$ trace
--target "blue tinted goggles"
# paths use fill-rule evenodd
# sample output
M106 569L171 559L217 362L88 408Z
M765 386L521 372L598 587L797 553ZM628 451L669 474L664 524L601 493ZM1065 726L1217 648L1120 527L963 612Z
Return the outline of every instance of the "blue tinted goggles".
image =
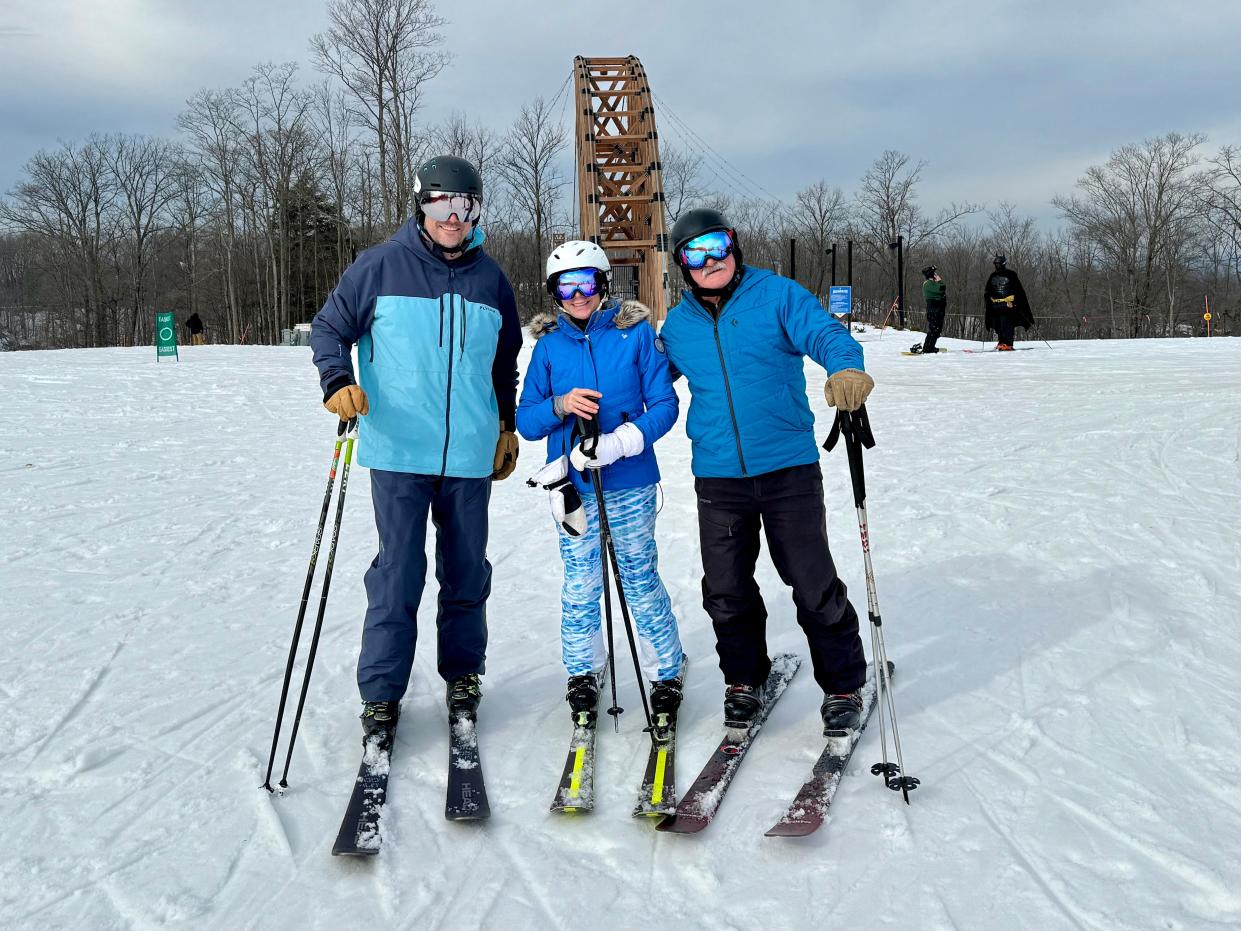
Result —
M589 298L595 296L600 290L599 276L595 269L576 269L563 272L558 277L554 286L555 295L562 301L571 300L575 292L581 293L583 297Z
M691 270L697 270L704 267L708 259L721 261L733 252L734 242L731 232L726 230L719 230L705 233L689 241L679 250L677 258L680 265Z

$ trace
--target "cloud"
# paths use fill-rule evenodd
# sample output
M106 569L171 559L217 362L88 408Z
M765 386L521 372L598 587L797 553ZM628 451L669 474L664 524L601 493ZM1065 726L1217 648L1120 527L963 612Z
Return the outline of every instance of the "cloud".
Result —
M610 23L579 6L475 0L469 4L439 6L453 63L428 88L424 122L436 122L456 110L497 130L506 129L521 106L539 95L551 100L565 87L575 54L640 56L659 100L657 120L664 143L711 148L722 186L759 186L784 199L820 178L849 190L882 150L893 147L927 162L921 199L928 210L952 200L1009 201L1051 223L1049 202L1116 146L1173 130L1210 132L1212 145L1241 141L1237 106L1241 67L1235 48L1241 8L1234 0L1205 0L1173 9L1151 0L1004 2L890 0L881 4L802 0L756 5L722 0L712 8L676 3ZM96 131L148 132L171 136L185 99L202 87L237 86L258 61L298 61L306 82L317 80L308 51L309 36L326 26L325 0L219 0L207 5L153 0L110 0L106 3L23 0L0 29L0 121L0 191L9 188L34 150ZM571 125L570 93L557 103Z

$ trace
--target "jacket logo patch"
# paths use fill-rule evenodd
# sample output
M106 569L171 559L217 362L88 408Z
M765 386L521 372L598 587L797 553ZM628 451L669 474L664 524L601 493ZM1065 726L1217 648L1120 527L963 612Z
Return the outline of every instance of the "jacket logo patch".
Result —
M654 340L654 347L656 351L662 354L665 353L665 346L662 338L657 336Z

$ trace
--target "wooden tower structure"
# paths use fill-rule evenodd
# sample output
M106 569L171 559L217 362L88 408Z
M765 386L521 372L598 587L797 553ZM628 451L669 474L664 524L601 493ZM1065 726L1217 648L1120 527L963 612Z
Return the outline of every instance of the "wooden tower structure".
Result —
M620 297L636 297L651 309L654 322L663 319L667 308L667 237L665 232L664 199L653 99L644 70L637 57L595 58L576 57L574 61L577 174L580 236L604 247L613 268L612 291Z

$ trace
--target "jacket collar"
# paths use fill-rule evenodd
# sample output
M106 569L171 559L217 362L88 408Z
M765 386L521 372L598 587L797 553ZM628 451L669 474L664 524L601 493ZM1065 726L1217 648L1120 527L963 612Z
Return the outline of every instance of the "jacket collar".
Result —
M454 260L449 261L431 249L418 226L417 217L412 217L390 238L408 249L424 262L431 263L445 269L461 269L474 265L483 255L482 246L486 238L481 227L475 226L464 244L464 250L461 256Z
M738 297L754 287L758 281L771 277L774 273L766 269L761 269L746 265L741 279L736 288L725 302L719 313L719 319L723 318L735 304ZM688 288L682 290L682 301L692 312L702 315L713 322L717 317Z

